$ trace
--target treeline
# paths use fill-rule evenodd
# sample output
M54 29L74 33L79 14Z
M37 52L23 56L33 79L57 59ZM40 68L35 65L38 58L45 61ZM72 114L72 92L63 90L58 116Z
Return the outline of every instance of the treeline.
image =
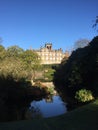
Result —
M21 48L17 46L12 46L6 49L1 45L0 46L0 77L7 78L5 77L11 78L11 77L15 80L17 80L28 78L32 79L34 77L34 75L33 76L32 78L32 73L34 74L35 70L37 69L40 63L40 56L39 58L38 54L31 50L27 50L25 51Z
M35 98L39 95L36 94L39 92L39 94L45 94L46 91L42 88L42 89L34 87L32 87L31 80L34 79L35 75L35 71L39 68L40 64L40 58L38 55L38 54L31 50L24 50L21 48L17 46L12 46L5 49L4 46L0 45L0 101L1 103L0 108L1 110L1 106L5 106L8 102L11 102L15 104L20 102L24 103L23 102L32 98L34 99ZM35 92L36 91L38 92Z
M56 88L59 92L64 94L71 98L80 102L84 102L89 101L97 97L98 97L98 36L96 36L87 46L83 48L79 48L72 52L72 53L68 60L63 61L60 65L60 66L56 68L56 70L54 74L54 78L53 81L56 87Z

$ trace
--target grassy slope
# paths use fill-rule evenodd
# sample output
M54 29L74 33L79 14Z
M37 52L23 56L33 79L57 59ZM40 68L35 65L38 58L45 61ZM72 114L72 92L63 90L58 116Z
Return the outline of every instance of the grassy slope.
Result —
M37 119L25 121L12 122L8 123L0 123L0 130L98 130L98 100L97 100L94 102L77 109L67 113L67 114L62 115L57 117L44 119Z

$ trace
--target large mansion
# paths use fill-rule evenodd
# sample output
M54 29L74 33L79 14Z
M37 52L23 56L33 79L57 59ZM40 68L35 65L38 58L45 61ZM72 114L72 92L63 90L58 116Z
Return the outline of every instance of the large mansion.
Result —
M39 50L35 50L41 58L42 64L60 64L63 58L65 57L69 57L69 53L67 52L63 53L63 50L61 48L57 50L53 50L52 48L52 44L51 43L47 43L47 45L46 43L44 47L40 47L40 49Z

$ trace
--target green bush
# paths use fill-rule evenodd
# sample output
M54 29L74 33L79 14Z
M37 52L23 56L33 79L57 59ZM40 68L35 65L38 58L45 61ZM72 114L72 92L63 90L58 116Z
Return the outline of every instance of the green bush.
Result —
M75 95L75 98L80 102L87 102L93 100L94 98L91 91L90 90L82 89L78 91L77 91Z
M44 78L48 81L52 81L53 79L53 75L55 71L56 70L49 68L51 69L48 69L44 70Z
M52 96L54 93L54 87L48 87L48 91Z

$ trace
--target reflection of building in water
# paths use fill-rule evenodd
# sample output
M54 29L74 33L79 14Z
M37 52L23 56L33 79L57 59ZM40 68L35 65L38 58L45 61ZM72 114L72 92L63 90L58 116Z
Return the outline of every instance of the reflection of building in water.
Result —
M68 58L69 56L69 55L68 51L64 53L63 52L61 48L57 50L53 50L52 48L52 44L51 43L47 43L46 45L45 43L45 47L41 47L39 50L35 50L41 58L42 62L42 64L57 64L61 63L61 62L64 57Z
M53 101L52 95L48 95L45 99L46 102L52 103Z

